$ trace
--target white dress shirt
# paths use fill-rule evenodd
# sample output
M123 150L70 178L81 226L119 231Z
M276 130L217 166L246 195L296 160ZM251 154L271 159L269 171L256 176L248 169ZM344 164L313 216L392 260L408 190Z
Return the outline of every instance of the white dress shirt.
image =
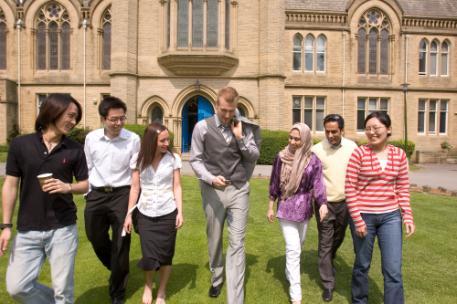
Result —
M156 172L151 165L149 166L140 173L140 178L141 194L137 205L140 212L145 215L151 217L159 217L171 213L177 208L174 196L173 187L173 179L174 171L181 169L182 165L180 157L176 154L166 153L159 162Z
M127 186L131 185L131 176L132 170L136 168L136 155L140 148L140 137L136 134L123 128L119 135L112 139L106 136L103 128L92 131L86 136L84 149L87 161L89 172L89 182L91 186L98 187L108 186L115 187Z

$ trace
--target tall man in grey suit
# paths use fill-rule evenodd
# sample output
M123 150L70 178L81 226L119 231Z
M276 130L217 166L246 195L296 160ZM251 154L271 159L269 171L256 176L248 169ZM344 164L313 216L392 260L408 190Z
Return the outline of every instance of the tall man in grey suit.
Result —
M244 242L248 216L249 180L255 163L259 156L259 149L254 136L254 126L243 120L234 119L237 106L238 93L231 87L225 87L219 91L216 104L216 115L201 121L195 126L192 137L190 163L200 182L203 206L206 215L209 259L209 264L212 275L209 296L214 297L219 296L223 283L223 269L222 242L224 222L227 218L229 245L227 249L226 264L227 300L229 304L244 303L244 289L245 257Z

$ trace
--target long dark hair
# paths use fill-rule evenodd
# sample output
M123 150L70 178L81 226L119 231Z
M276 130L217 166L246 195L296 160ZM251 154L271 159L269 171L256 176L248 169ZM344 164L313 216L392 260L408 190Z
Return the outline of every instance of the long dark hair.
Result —
M168 130L165 126L158 122L154 122L149 124L144 133L143 137L141 141L141 146L138 157L137 164L137 168L139 168L140 172L147 168L148 166L152 164L157 148L158 141L158 137L161 132ZM168 148L170 153L172 153L171 146L170 144Z
M75 104L78 110L78 113L76 119L76 124L78 124L82 117L82 110L81 106L71 95L67 94L56 93L54 94L50 94L43 103L41 107L37 118L35 122L35 128L36 132L46 130L50 125L55 123L63 114L67 109L71 103Z

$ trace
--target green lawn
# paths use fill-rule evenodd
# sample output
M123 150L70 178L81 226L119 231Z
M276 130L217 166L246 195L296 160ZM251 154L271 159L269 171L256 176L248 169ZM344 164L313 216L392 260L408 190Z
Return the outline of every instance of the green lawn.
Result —
M455 235L457 228L457 199L453 198L423 194L412 194L413 206L417 228L417 233L410 239L404 241L404 264L403 269L406 298L406 303L457 303L457 295L455 291L457 256L457 243ZM267 202L267 179L256 179L251 182L252 187L250 216L246 244L247 261L246 278L246 303L288 303L288 295L284 272L285 259L284 254L284 244L278 223L268 224L265 218ZM216 299L207 298L210 274L208 270L205 231L205 223L200 201L200 192L195 178L183 177L185 224L178 234L177 245L173 271L168 290L168 303L225 303L225 287L222 295ZM108 272L97 259L84 233L83 216L84 202L81 197L77 197L79 209L79 221L80 243L76 262L75 289L76 303L85 304L109 303L107 291ZM302 285L304 302L313 303L322 303L317 266L317 239L316 224L313 218L310 223L302 257ZM348 303L350 299L350 281L353 259L352 242L349 232L336 260L337 284L333 303ZM127 295L127 303L140 303L142 292L143 274L136 266L140 253L138 236L136 234L132 241L131 256L131 271ZM370 274L370 303L382 303L383 286L380 265L379 251L376 247ZM5 291L4 277L7 259L3 256L0 260L0 303L13 303ZM41 276L42 281L49 284L49 268L46 264Z
M7 156L7 152L0 152L0 163L2 163L6 162Z

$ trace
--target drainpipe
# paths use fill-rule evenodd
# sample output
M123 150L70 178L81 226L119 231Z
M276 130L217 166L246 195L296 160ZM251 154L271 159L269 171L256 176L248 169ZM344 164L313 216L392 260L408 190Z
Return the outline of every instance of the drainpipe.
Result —
M83 32L83 127L85 130L86 126L86 34L88 25L88 21L85 17L82 22Z
M342 35L343 41L343 66L342 85L342 115L344 118L345 114L345 87L346 69L346 32L343 31Z
M20 133L21 131L21 79L21 33L23 25L23 21L19 18L16 23L17 35L17 54L18 52L17 59L17 92L18 112L18 129Z

